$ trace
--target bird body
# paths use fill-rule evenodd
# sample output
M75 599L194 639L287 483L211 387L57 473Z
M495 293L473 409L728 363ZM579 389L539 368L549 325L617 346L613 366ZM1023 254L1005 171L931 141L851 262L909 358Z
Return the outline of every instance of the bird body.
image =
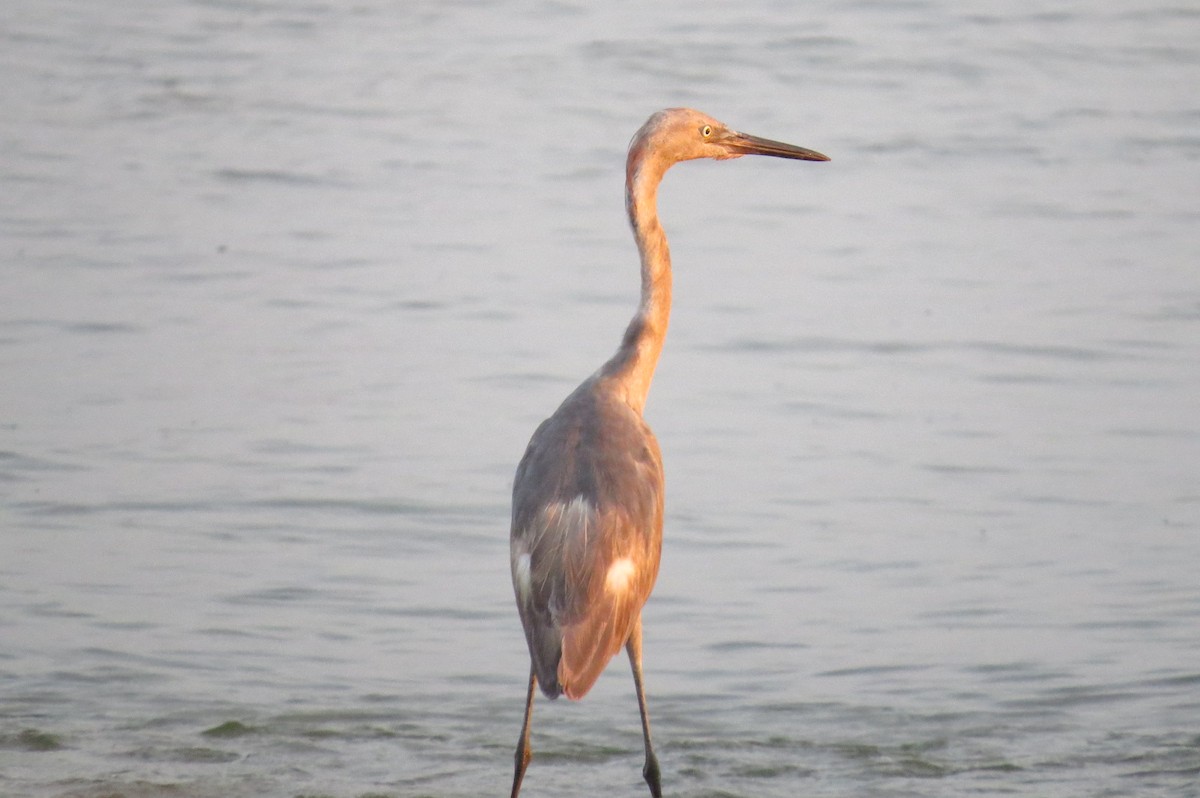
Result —
M629 655L641 714L646 757L643 774L655 798L661 796L659 768L652 746L641 671L641 611L658 574L662 540L664 481L660 446L641 415L667 331L671 302L671 264L667 240L657 214L657 189L666 170L676 162L698 158L726 159L755 154L805 160L829 160L815 151L740 133L695 110L676 108L654 113L632 138L626 165L626 206L641 262L641 302L614 356L576 388L534 433L514 477L510 550L513 585L532 661L522 735L517 748L512 798L516 798L530 757L529 734L535 686L549 697L582 698L622 646Z
M513 527L522 531L512 541L513 570L519 608L539 685L547 697L583 698L614 654L624 645L656 578L659 563L663 513L663 470L658 443L638 412L622 401L604 377L592 377L577 388L535 433L517 471L516 482L526 488L514 496Z

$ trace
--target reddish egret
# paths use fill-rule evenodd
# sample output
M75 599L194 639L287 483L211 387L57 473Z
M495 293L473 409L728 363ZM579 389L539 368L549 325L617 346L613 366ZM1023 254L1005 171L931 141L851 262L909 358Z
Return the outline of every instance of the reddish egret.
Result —
M626 206L641 259L641 299L616 354L580 385L535 432L515 473L511 534L511 569L517 603L532 660L522 729L516 753L512 798L517 798L531 755L530 726L536 686L549 698L581 699L622 646L630 659L641 719L645 753L643 774L654 798L661 797L660 769L652 745L643 683L641 610L652 589L659 567L663 514L663 471L659 446L641 414L663 345L671 304L671 267L667 241L657 215L656 194L665 171L676 162L698 158L729 159L751 154L812 161L829 160L816 151L741 133L695 110L675 108L654 113L631 140L626 167Z

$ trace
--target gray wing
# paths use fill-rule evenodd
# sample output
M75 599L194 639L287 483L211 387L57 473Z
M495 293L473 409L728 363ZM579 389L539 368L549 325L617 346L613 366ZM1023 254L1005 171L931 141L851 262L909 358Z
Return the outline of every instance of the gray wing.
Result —
M553 697L564 691L571 698L581 698L628 638L658 574L663 508L663 478L660 452L654 436L639 415L622 402L604 394L589 382L581 386L535 433L517 471L514 483L511 551L514 586L535 672L545 694Z

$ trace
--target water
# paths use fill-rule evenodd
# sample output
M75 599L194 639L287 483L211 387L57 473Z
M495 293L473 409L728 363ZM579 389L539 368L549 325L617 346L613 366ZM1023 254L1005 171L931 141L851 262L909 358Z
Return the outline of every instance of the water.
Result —
M663 572L645 616L650 705L668 794L683 796L1200 795L1200 487L1200 244L1199 13L1167 2L1022 8L1009 3L665 4L142 2L121 7L43 0L8 4L3 15L0 231L0 794L7 796L466 796L507 794L527 664L506 568L511 473L535 424L614 348L635 301L636 273L621 201L624 144L649 113L664 105L693 104L745 130L826 151L832 163L690 163L670 173L660 200L677 267L674 325L647 411L665 452L669 494ZM582 704L538 702L527 795L645 794L637 717L626 665L618 661Z

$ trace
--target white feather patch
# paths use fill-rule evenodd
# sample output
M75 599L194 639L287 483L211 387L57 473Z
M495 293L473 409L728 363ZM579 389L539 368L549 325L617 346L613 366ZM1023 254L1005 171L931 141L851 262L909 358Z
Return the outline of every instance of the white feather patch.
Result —
M531 558L529 553L522 553L516 558L514 569L514 580L517 588L518 594L522 601L527 601L531 591Z
M607 591L613 593L621 593L627 590L631 579L636 572L636 567L632 559L625 557L614 561L606 573L605 586Z

